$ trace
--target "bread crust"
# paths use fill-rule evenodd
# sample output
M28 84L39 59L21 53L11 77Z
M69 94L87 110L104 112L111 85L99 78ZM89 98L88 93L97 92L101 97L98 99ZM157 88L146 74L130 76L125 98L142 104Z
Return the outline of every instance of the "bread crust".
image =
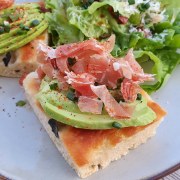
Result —
M5 54L1 55L0 56L0 76L11 77L21 77L23 74L33 72L31 71L35 71L35 68L36 70L38 66L37 57L38 59L37 48L38 42L42 42L46 44L48 44L48 34L46 30L45 32L29 43L24 46L20 48L15 51L10 51L11 57L9 62L6 66L4 62L3 63L3 59L6 55Z
M105 130L101 131L100 130L96 131L78 129L59 123L57 124L59 137L55 136L48 122L50 118L44 113L40 105L37 101L35 97L38 91L40 82L36 73L33 72L28 75L24 81L23 84L25 91L26 96L29 102L35 113L47 132L59 151L69 164L77 173L79 177L84 178L99 170L108 166L111 162L120 158L128 153L130 149L134 149L141 144L146 142L148 138L152 137L156 133L156 129L159 125L163 119L164 115L166 114L164 110L159 107L156 103L155 104L146 93L145 95L151 104L152 101L153 105L151 106L157 105L154 109L157 114L157 119L152 123L144 127L129 128L122 130L110 130L106 132ZM119 133L119 137L115 142L113 136ZM77 152L82 156L77 157ZM86 138L89 138L88 143ZM108 135L111 134L111 136Z

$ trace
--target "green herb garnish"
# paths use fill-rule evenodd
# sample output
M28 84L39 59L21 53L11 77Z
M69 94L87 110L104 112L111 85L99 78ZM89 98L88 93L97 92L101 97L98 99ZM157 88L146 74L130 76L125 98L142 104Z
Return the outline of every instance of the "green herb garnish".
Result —
M136 100L142 100L142 95L139 93L138 92Z
M26 103L26 102L22 100L18 101L16 104L16 106L22 107L27 104Z
M129 5L131 5L135 4L135 0L128 0Z
M8 21L4 21L3 28L4 26L4 32L10 32L10 25Z
M31 26L35 27L36 26L40 24L40 21L36 19L31 22Z
M29 31L31 29L29 27L24 25L24 24L21 23L19 27L23 30Z
M86 10L94 1L95 0L82 0L83 6Z
M57 90L58 86L58 83L54 83L49 85L51 90Z
M113 122L112 125L114 128L120 129L122 127L120 123L116 122Z
M139 11L144 12L148 9L149 9L150 5L149 3L141 3L138 7Z
M67 59L68 63L69 66L73 66L76 62L76 59L74 58L69 58Z
M71 90L69 90L66 96L67 96L68 99L72 101L77 101L77 97L75 96L75 92L74 92Z
M4 27L0 26L0 34L4 33Z

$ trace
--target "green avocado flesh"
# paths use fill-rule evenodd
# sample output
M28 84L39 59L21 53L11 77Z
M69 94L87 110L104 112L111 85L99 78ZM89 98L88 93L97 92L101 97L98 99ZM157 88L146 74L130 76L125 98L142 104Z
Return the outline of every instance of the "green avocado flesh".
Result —
M6 29L6 27L9 26L10 30L6 30L0 32L0 54L3 54L17 49L25 45L30 42L42 33L48 26L48 24L45 19L44 14L40 12L40 8L38 4L34 3L26 3L28 4L14 5L13 7L0 11L0 28L2 29ZM33 21L39 22L38 23L34 25ZM8 25L7 25L6 26L4 22L8 23Z
M150 108L147 106L147 102L146 99L142 98L142 101L136 101L136 107L134 112L131 118L127 119L116 119L109 116L105 111L100 115L96 115L88 113L82 113L79 109L76 103L75 103L67 98L64 92L59 92L54 90L50 90L50 84L55 82L57 81L52 81L49 83L43 80L40 88L40 92L38 93L37 98L46 114L51 118L52 118L60 122L77 128L90 129L108 129L117 128L113 125L118 125L117 129L118 128L144 126L154 121L156 117L156 116L155 112Z

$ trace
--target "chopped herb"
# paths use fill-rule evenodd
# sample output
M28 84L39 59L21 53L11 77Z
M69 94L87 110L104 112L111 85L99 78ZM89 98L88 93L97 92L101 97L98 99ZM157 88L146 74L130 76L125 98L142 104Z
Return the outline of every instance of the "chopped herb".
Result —
M24 26L24 28L23 29L27 31L31 30L30 29L28 26Z
M31 22L31 26L35 27L36 26L40 24L40 21L36 19Z
M71 90L69 90L67 94L67 98L72 101L77 101L77 97L75 96L75 92L74 92Z
M22 107L27 104L26 103L26 102L22 100L18 101L16 104L16 106Z
M4 33L4 27L0 26L0 34Z
M74 58L69 58L67 59L68 63L69 66L73 66L76 62L76 59Z
M23 30L29 31L31 29L29 27L24 25L24 24L21 23L19 27Z
M94 1L95 0L82 0L83 6L86 10Z
M141 3L138 7L139 11L144 12L148 9L149 9L150 5L149 3Z
M19 27L22 29L24 28L24 24L20 23Z
M135 4L135 0L128 0L129 5L131 5Z
M136 100L142 100L142 95L139 93L138 92Z
M113 122L112 125L114 128L120 129L122 127L120 123L116 122Z
M51 90L57 90L58 86L58 83L54 83L49 85Z
M10 32L10 24L9 26L5 26L4 29L5 32Z

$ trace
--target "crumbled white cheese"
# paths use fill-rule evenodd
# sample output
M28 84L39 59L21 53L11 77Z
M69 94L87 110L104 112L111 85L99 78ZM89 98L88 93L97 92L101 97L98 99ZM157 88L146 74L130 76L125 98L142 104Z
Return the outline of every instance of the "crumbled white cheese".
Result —
M157 23L163 21L164 17L164 15L163 14L149 13L150 18L151 16L152 22L153 23Z
M149 1L150 6L148 10L150 12L156 12L156 13L160 12L160 2L155 1L157 2L153 1Z
M4 25L7 26L9 25L9 22L8 21L4 21Z
M129 33L136 32L138 32L138 30L134 27L131 25L130 24Z
M179 47L176 51L179 55L180 53L180 49Z
M114 71L118 71L120 68L120 63L116 62L114 62L113 65Z
M141 4L142 3L147 3L149 1L147 0L143 1L145 0L136 0L135 3L137 5Z

